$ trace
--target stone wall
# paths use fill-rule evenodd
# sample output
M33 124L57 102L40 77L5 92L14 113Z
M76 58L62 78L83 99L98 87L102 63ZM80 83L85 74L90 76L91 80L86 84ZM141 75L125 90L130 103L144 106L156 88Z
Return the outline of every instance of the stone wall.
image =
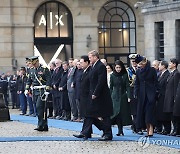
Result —
M154 60L156 58L155 53L156 43L154 42L158 41L155 39L155 23L158 22L164 22L164 50L165 60L167 60L167 61L171 58L177 57L176 47L177 49L176 40L177 36L176 35L176 28L175 24L176 20L180 19L180 1L167 3L171 1L167 1L165 4L163 0L162 4L160 1L159 5L153 6L145 5L142 9L142 13L144 14L144 18L145 38L145 54L150 60Z
M36 9L42 4L49 0L1 0L0 3L0 64L0 73L10 71L12 70L12 59L16 59L18 63L18 68L25 64L25 57L33 55L34 35L34 26L33 19ZM98 14L100 9L107 0L62 0L57 0L67 6L70 10L72 14L73 18L73 22L74 42L73 41L74 57L77 58L84 54L87 54L90 50L94 49L98 50L98 23L97 18L98 20ZM134 10L136 18L137 24L136 26L137 30L136 36L137 42L137 52L143 54L144 52L144 27L143 23L144 23L143 17L140 9L134 9L134 5L137 0L125 0L125 2L129 4ZM90 47L87 47L87 41L86 37L89 35L92 37Z

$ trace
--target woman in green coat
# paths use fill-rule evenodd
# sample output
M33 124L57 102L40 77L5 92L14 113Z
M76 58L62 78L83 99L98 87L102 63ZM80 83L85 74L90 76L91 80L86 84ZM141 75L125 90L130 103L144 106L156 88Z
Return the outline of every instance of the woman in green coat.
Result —
M115 69L113 73L111 74L110 79L110 87L111 95L113 103L113 116L112 114L111 119L112 125L113 125L117 124L118 128L118 134L115 135L120 136L124 135L123 130L123 126L129 125L132 124L131 114L130 109L130 103L129 105L130 99L130 87L129 82L128 75L123 62L119 60L118 59L115 63Z

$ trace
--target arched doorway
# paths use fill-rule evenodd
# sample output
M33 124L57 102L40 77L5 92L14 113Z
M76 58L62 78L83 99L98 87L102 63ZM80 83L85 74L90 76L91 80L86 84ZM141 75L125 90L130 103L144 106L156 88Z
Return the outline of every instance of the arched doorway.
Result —
M115 60L120 59L126 64L130 63L129 62L128 55L131 53L135 53L136 51L136 21L134 13L132 9L128 4L123 1L119 0L111 0L104 4L104 5L100 10L98 17L99 27L98 26L99 38L99 50L101 57L106 58L109 63L114 63Z
M63 4L59 2L55 1L52 2L48 1L50 2L43 3L37 10L34 17L34 55L39 56L41 63L42 63L47 66L48 63L55 60L57 58L61 58L59 59L65 60L71 57L73 57L73 24L72 15L69 9Z

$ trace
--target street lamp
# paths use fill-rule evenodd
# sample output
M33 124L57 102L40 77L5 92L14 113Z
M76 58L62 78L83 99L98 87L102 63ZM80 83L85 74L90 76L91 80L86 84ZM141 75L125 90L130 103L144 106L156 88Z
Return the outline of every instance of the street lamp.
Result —
M139 1L135 3L134 6L135 9L139 9L138 8L143 6L144 4L144 2L140 1Z

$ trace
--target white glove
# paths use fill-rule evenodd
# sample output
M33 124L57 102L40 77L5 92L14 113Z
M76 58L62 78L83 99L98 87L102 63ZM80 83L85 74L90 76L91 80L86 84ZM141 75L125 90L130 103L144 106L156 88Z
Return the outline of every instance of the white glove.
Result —
M26 96L27 96L29 92L27 91L29 90L25 90L24 93Z
M44 92L44 95L48 96L49 94L49 92Z

